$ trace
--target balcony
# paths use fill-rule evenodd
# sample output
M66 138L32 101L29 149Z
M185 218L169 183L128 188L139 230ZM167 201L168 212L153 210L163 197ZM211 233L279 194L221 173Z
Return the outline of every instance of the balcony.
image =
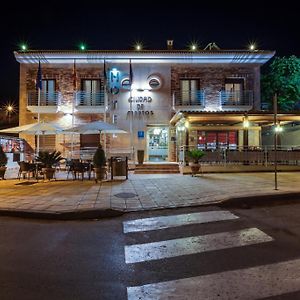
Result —
M222 108L222 110L226 110L231 111L229 110L242 111L247 111L252 109L253 105L253 91L249 90L245 91L232 91L234 92L226 91L221 91L220 94L220 100Z
M188 110L195 110L193 111L202 110L205 106L205 94L204 90L194 90L189 91L175 91L173 94L173 106L175 109Z
M34 113L56 113L57 111L58 106L60 102L60 98L61 94L58 92L47 92L41 91L40 96L40 100L39 102L38 95L38 91L29 91L27 95L27 109L30 111Z
M76 110L80 113L101 113L105 111L105 96L104 91L103 91L92 93L84 91L78 91L75 95L76 106Z

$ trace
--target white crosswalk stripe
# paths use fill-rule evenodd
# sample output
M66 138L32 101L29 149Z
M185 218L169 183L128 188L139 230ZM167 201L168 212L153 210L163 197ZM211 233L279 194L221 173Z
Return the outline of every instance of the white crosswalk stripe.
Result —
M228 220L237 219L238 217L228 211L206 211L208 212L203 212L184 214L168 216L157 217L140 219L127 221L123 222L124 233L136 232L156 230L186 225L206 223L220 221Z
M245 269L228 271L219 273L200 276L137 286L127 288L128 299L132 300L139 299L198 299L252 299L277 295L283 293L281 284L274 286L274 279L277 283L289 277L289 284L285 285L286 292L292 292L300 289L300 275L290 278L293 274L300 274L300 259L293 262L278 263ZM130 264L139 263L201 253L270 242L274 239L257 228L245 228L245 229L172 239L124 246L125 256L125 263ZM124 233L134 233L161 230L169 228L181 227L185 225L194 225L220 221L228 221L238 219L235 215L228 211L208 211L203 212L139 219L122 222ZM253 290L252 286L259 286Z
M227 232L191 237L150 243L125 246L125 259L126 263L135 263L145 261L174 257L182 255L187 255L210 251L236 247L272 241L272 238L256 228L249 228L249 229Z
M201 276L151 284L135 287L131 287L127 288L128 299L133 300L137 299L142 300L176 299L180 300L185 299L193 300L218 299L226 300L233 299L258 299L299 291L300 289L300 259L244 269L229 271Z

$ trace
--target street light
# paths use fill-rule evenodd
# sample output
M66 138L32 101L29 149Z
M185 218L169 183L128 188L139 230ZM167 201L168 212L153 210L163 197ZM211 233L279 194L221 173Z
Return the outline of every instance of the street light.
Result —
M279 124L277 122L277 94L275 94L273 98L273 102L274 120L274 158L274 189L277 190L278 190L277 171L277 151L278 133L279 132L278 130L280 126L278 127Z
M13 103L9 103L5 104L4 108L7 116L8 118L8 123L10 123L12 113L16 112L15 111L15 107Z

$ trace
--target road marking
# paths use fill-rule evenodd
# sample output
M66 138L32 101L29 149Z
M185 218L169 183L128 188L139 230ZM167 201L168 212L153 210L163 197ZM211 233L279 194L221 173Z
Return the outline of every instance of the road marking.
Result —
M238 217L228 211L208 211L206 212L202 212L185 214L166 216L157 217L140 219L127 221L123 222L124 233L125 233L156 230L174 227L185 225L194 224L198 224L211 222L228 220L237 219Z
M163 282L134 287L127 287L128 300L167 299L187 299L191 300L220 299L224 300L231 299L258 299L299 291L300 289L300 259L294 260L244 269L229 271L213 274Z
M216 250L249 245L272 241L273 239L263 232L256 228L245 229L237 231L225 232L199 236L175 239L157 242L125 246L125 259L126 263L134 263L173 257L184 255L187 255Z

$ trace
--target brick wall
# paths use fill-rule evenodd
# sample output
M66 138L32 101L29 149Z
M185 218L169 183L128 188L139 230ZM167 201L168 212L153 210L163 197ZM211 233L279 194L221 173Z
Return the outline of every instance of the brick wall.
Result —
M200 85L200 89L205 89L206 100L206 104L210 106L215 108L219 107L219 92L225 85L225 79L229 77L241 77L245 79L245 90L254 90L254 103L258 106L259 98L259 85L257 84L258 80L256 78L259 74L259 69L255 67L225 66L226 65L211 66L181 65L174 65L171 69L171 86L172 90L180 90L180 79L185 78L195 78L199 79Z

